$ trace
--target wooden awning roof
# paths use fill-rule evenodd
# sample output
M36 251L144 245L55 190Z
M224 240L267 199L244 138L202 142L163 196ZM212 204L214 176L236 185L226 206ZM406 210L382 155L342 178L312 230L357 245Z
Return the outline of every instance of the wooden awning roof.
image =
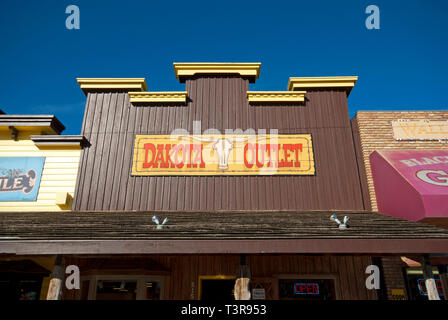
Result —
M0 273L18 273L35 274L37 275L48 276L51 272L33 261L26 259L22 260L10 261L0 261Z
M0 213L0 253L29 254L104 254L216 253L355 253L359 254L386 253L448 253L448 230L437 228L427 224L412 222L375 213L344 211L315 211L311 212L221 212L213 213L191 212L6 212ZM336 214L341 221L345 215L350 218L348 229L339 229L337 224L329 218L331 214ZM152 219L155 214L161 222L166 216L170 220L162 229L157 230Z

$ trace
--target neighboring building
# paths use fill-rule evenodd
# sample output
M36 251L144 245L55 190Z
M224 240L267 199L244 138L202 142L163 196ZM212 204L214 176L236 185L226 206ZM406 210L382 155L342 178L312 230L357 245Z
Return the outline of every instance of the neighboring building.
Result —
M364 199L373 210L388 215L408 220L434 224L439 227L448 228L448 111L398 111L394 112L376 111L357 112L355 117L351 119L358 161L361 165L360 170ZM403 261L398 259L383 259L383 267L387 276L394 280L385 284L397 288L406 288L411 299L425 298L425 288L421 289L422 277L422 271L417 264L403 257ZM448 286L446 278L446 266L448 259L436 258L432 264L437 264L440 268L434 271L438 277L436 280L440 294L443 295L442 284Z
M70 211L75 189L81 151L88 143L83 136L65 136L60 134L65 128L59 120L53 115L14 115L0 114L0 211Z
M366 268L385 256L394 260L404 255L445 254L448 247L448 230L370 212L369 202L363 195L346 99L358 77L336 77L290 78L287 91L251 91L248 86L259 77L260 63L174 63L175 75L187 89L179 92L148 92L145 80L140 78L122 79L77 79L87 98L82 134L92 145L82 149L72 212L2 212L2 222L10 227L0 229L0 253L12 256L57 256L50 293L56 292L63 265L77 265L81 273L81 290L63 290L61 299L232 299L234 294L244 296L247 288L243 285L249 277L252 297L258 299L330 300L335 299L375 299L384 297L384 291L366 288ZM403 297L404 293L394 290L394 296ZM344 217L349 217L347 229Z
M395 150L404 150L408 149L413 150L435 150L448 151L448 111L363 111L357 112L355 117L351 120L357 147L357 155L359 160L363 165L361 167L363 176L362 180L367 182L363 189L366 201L373 210L377 211L378 207L376 198L369 157L373 151L386 149Z
M15 233L15 221L21 219L24 212L48 212L52 211L59 212L71 210L79 164L81 149L89 144L83 136L64 136L60 134L65 128L59 120L53 115L10 115L0 112L0 212L10 213L13 220L8 223L3 219L1 220L2 232L8 232L10 240L21 236ZM0 294L4 299L13 296L29 299L46 298L48 283L48 276L54 264L54 257L23 257L0 257ZM39 221L49 227L51 227L51 221Z

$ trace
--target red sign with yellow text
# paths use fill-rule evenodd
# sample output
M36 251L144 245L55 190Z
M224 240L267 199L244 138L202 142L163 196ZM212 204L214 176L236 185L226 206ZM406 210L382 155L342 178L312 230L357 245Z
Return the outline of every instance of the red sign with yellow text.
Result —
M134 147L132 175L313 175L315 171L311 138L310 134L269 134L265 135L136 135Z

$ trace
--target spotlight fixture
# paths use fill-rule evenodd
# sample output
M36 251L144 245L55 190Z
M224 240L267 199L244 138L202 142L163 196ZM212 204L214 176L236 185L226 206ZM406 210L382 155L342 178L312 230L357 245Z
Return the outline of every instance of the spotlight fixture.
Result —
M152 219L152 220L156 225L156 229L162 229L164 225L168 222L168 218L165 218L161 224L160 225L159 218L157 216L153 216Z
M330 216L330 220L335 221L338 225L340 230L341 229L346 229L348 228L348 224L347 223L350 217L344 216L343 222L340 221L335 214L334 214Z

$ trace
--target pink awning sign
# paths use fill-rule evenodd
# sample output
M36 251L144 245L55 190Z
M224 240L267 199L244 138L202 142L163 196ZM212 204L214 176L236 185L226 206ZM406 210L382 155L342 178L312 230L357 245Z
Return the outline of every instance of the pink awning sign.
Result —
M370 154L371 168L379 212L413 221L417 221L427 218L448 218L448 149L446 150L376 150Z

